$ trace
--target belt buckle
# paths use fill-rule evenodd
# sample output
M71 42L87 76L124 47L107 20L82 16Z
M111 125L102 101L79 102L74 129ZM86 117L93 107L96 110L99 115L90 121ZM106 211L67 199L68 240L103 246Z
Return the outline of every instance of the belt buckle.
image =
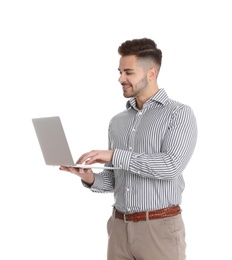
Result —
M129 221L126 220L126 216L129 214L125 213L124 212L123 217L124 223L128 223Z

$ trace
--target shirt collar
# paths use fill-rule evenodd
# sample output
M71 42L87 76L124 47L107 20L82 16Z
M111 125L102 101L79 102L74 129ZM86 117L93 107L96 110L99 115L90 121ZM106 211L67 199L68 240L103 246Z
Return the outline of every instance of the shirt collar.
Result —
M157 102L155 103L160 103L161 105L165 105L168 101L168 96L165 90L163 89L159 89L159 91L153 96L148 100L145 102L144 107L150 105L152 103ZM136 104L136 100L135 98L131 98L131 99L127 101L126 106L127 109L132 108L136 109L137 110Z

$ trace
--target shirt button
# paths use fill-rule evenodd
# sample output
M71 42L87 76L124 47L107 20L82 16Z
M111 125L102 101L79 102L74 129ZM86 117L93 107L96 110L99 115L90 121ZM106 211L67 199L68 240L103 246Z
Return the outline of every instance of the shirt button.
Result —
M129 147L129 150L132 150L132 147Z
M128 191L126 192L130 191L130 188L125 189Z

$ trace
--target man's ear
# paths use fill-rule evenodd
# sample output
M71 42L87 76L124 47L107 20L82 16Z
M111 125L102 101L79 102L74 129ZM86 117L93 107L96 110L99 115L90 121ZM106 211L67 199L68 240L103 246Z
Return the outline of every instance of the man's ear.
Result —
M153 67L149 69L148 74L148 80L151 81L157 78L158 74L158 69L155 67Z

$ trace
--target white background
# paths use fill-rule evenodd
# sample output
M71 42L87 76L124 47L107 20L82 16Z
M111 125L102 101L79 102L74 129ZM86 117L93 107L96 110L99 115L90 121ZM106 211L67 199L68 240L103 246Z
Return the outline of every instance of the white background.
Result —
M191 106L197 118L199 131L198 143L191 161L185 171L186 188L184 192L182 206L187 235L187 260L224 259L232 259L231 247L231 219L230 215L231 197L231 121L230 90L232 86L231 74L232 46L231 27L232 23L230 1L180 1L147 0L139 1L108 1L104 0L74 1L54 1L50 0L30 1L1 0L0 5L0 132L1 169L0 174L0 260L17 259L50 259L72 260L77 259L106 259L107 238L106 229L106 222L110 214L113 201L113 194L94 194L82 186L78 177L61 171L55 167L45 166L30 118L37 117L59 115L62 120L73 155L76 159L83 153L93 149L107 149L108 122L113 115L125 109L125 101L118 81L118 59L117 48L125 40L144 37L153 38L163 53L163 63L158 80L159 87L164 88L171 98L178 100Z

